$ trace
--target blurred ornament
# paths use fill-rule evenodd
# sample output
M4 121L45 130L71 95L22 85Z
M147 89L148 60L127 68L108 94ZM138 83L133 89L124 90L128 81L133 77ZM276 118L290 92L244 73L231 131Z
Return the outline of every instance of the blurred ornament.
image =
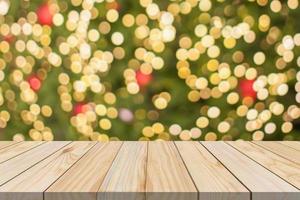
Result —
M240 81L239 86L240 93L243 98L248 97L250 97L255 100L256 98L256 92L253 88L253 83L254 85L255 80L250 80L244 79Z
M28 82L32 90L36 91L40 91L38 90L40 89L42 84L41 81L37 76L38 75L33 75L28 78Z
M118 2L114 1L109 3L108 3L106 7L108 9L114 9L118 11L122 10L121 9L121 6Z
M123 121L126 122L130 122L132 121L134 116L133 115L132 111L126 108L120 108L119 114L119 118Z
M81 113L83 113L87 110L85 108L86 104L84 103L76 103L73 108L73 115L77 115Z
M36 12L38 18L38 22L42 25L47 25L51 26L52 24L53 13L52 13L49 5L48 4L44 4L40 6L39 6Z
M148 85L151 81L153 78L152 74L146 74L142 73L139 69L136 73L136 78L138 85L142 87Z
M9 43L13 42L14 38L14 36L10 34L5 36L4 35L3 40Z

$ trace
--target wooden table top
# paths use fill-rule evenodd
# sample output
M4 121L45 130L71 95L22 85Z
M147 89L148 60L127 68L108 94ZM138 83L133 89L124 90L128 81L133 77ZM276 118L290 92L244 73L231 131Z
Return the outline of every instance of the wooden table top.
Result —
M1 141L0 146L0 200L115 200L119 199L146 200L236 200L300 200L300 142L244 142L240 141L232 142L116 142L101 143L97 142L71 142L67 141L49 142L11 142Z

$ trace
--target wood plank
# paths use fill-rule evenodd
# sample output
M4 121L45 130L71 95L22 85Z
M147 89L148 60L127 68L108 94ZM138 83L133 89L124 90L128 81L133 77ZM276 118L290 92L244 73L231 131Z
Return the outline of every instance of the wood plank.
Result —
M2 149L8 147L12 145L14 145L20 142L10 141L0 141L0 149Z
M117 156L107 174L99 190L98 196L98 200L115 200L119 199L130 200L128 199L137 200L144 200L145 198L146 173L147 161L147 142L125 142L121 148Z
M265 149L250 142L247 142L237 141L235 142L228 142L229 144L241 152L260 164L266 168L282 178L299 189L300 189L300 165L298 165L298 164L281 157L276 154Z
M224 166L212 155L198 142L179 142L175 142L175 143L185 163L189 172L190 173L199 192L199 198L207 200L250 200L250 193Z
M146 179L146 199L151 200L174 200L172 199L181 200L197 200L197 190L194 185L182 160L173 142L150 142L148 148L147 178Z
M4 172L6 173L1 173L0 180L0 186L21 173L47 157L57 151L70 142L47 142L47 143L41 146L39 146L16 157L0 164L0 172Z
M55 181L62 175L77 161L93 146L95 145L95 142L72 142L36 165L21 174L0 187L0 199L19 200L43 200L43 192Z
M1 163L8 160L25 152L38 146L46 142L38 141L30 141L28 142L21 142L14 145L8 146L7 148L1 149L0 150L0 163Z
M122 142L111 142L107 143L98 143L81 159L70 169L62 176L50 187L44 192L45 200L96 200L97 192L100 186L103 181L105 176L122 144Z
M265 142L259 141L255 141L254 143L261 146L262 147L271 151L287 159L297 163L300 164L300 151L277 142L263 141Z
M283 142L240 142L205 142L201 143L197 142L126 142L95 143L91 142L47 142L39 144L22 142L0 149L0 186L0 199L17 200L105 200L130 199L134 200L175 199L231 200L250 199L249 189L254 200L300 200L300 165L289 157L296 159L293 154L299 152L292 143L288 145Z
M300 191L263 167L238 151L229 145L223 142L202 142L202 144L236 176L252 193L252 199L255 200L295 200L300 198Z
M284 145L286 145L299 151L300 151L300 142L298 141L280 141L278 142Z

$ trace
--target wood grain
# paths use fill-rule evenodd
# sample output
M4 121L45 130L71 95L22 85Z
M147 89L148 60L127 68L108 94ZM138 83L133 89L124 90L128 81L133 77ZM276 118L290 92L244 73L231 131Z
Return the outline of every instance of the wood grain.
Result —
M71 142L47 142L47 143L41 146L39 146L16 157L0 164L0 170L1 174L0 179L0 186L31 167L55 152L60 149L64 146Z
M36 165L21 174L0 187L0 199L19 200L43 200L43 192L55 181L62 175L96 143L92 142L72 142Z
M229 144L260 164L266 168L282 178L293 185L300 189L300 165L298 165L298 164L281 157L269 151L250 142L244 142L238 141L236 142L228 142Z
M21 142L14 145L9 146L6 148L0 149L0 163L1 163L10 159L25 152L38 146L46 142L35 141L31 141L29 142Z
M128 200L132 199L137 200L141 200L145 199L146 170L147 158L147 142L127 142L124 143L106 176L99 190L98 196L97 200L116 200L121 199Z
M300 164L300 151L299 151L295 149L277 142L273 142L263 141L265 142L259 141L255 141L254 143L261 146L262 147L271 151L283 157L299 164Z
M193 180L196 185L199 192L199 198L207 200L250 200L250 193L224 166L212 155L198 142L175 142L188 170L191 175Z
M20 142L8 141L0 141L0 149L2 149L15 144L19 143Z
M194 185L192 180L173 142L150 142L148 148L148 156L146 186L146 199L153 200L161 199L162 200L173 200L174 198L177 200L197 200L197 190Z
M297 150L300 151L300 142L298 141L280 141L278 142L284 145L288 146Z
M98 143L81 159L69 170L62 176L50 187L46 190L45 195L45 200L96 200L97 192L105 176L122 144L122 142L112 142L108 143Z
M0 151L0 192L0 200L117 200L121 199L128 200L233 200L300 200L300 166L298 159L299 151L297 142L245 142L241 141L231 142L113 142L102 143L86 141L86 142L36 142L5 143Z
M238 151L229 145L222 142L202 142L203 145L219 160L252 192L252 200L293 200L300 199L300 191L263 167Z

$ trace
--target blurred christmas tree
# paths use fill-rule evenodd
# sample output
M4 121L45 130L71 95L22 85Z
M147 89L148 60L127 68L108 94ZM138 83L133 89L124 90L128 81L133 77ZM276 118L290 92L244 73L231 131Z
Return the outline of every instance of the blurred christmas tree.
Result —
M175 140L234 140L239 139L252 140L299 140L300 92L300 13L298 0L281 1L277 0L227 0L195 0L165 1L143 0L138 1L120 0L80 0L58 1L0 0L0 105L0 139L65 140L146 140L150 139Z

